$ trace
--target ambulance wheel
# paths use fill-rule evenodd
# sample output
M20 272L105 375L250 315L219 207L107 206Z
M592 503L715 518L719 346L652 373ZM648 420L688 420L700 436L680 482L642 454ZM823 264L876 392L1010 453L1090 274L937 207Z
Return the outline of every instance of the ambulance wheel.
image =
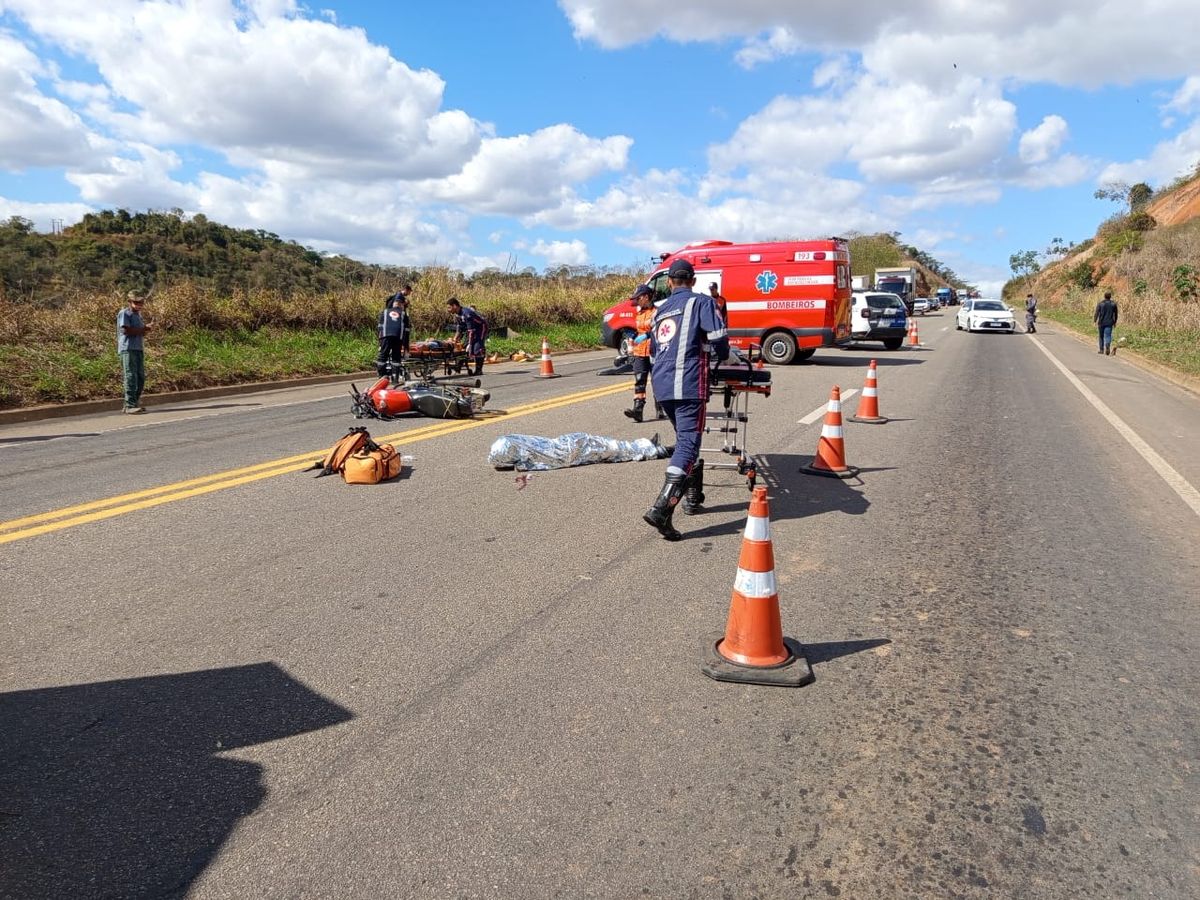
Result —
M777 331L769 334L764 338L762 345L762 357L768 363L774 365L788 365L796 358L797 349L794 336L787 332Z
M903 343L903 338L891 338L883 340L884 349L891 350L899 350Z

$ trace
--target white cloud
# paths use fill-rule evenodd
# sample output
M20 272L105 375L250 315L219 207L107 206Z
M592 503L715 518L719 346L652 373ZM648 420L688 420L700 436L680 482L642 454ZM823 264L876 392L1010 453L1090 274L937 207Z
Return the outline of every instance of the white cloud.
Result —
M1035 128L1027 131L1021 135L1019 143L1019 155L1022 162L1033 164L1044 163L1056 153L1068 136L1069 130L1066 122L1061 116L1049 115Z
M1200 76L1193 75L1186 79L1163 107L1164 113L1187 115L1200 113Z
M853 160L867 180L884 182L905 181L928 182L961 171L988 168L1002 155L1015 127L1015 107L1001 97L997 86L963 80L951 91L937 92L913 83L893 84L864 73L844 92L814 96L774 98L764 109L743 121L729 142L710 149L710 161L716 171L729 171L742 166L771 168L776 160L818 171L845 159Z
M557 204L566 196L570 185L586 181L606 171L617 171L624 168L632 141L627 137L591 138L566 125L555 125L528 135L485 140L475 157L465 164L460 172L443 179L427 182L422 186L433 198L462 205L477 212L512 215L527 215Z
M62 102L45 94L39 89L36 78L52 74L30 49L14 38L0 31L0 169L20 170L33 167L83 164L98 158L92 137L78 115Z
M1145 182L1156 187L1162 186L1181 176L1189 174L1200 164L1200 119L1197 119L1187 128L1171 139L1157 144L1149 156L1122 163L1112 163L1102 170L1097 179L1097 184L1126 183L1130 184Z
M0 222L15 216L26 219L34 223L36 230L49 233L54 222L60 222L67 225L80 221L87 213L95 211L85 204L73 202L29 202L13 200L0 196Z
M951 79L956 75L1034 81L1089 87L1107 83L1185 77L1195 72L1195 38L1186 23L1195 19L1195 0L1157 0L1153 10L1133 10L1121 0L1022 0L985 4L953 0L861 0L849 15L844 7L782 0L752 0L732 4L725 0L690 0L686 5L662 0L558 0L577 37L607 48L630 46L660 36L677 42L743 40L739 59L744 65L764 63L787 53L859 50L878 74L898 79L935 77Z
M220 0L182 4L155 0L139 3L115 0L101 4L62 0L8 0L7 6L24 17L33 31L93 59L112 96L94 101L89 111L121 137L151 143L198 143L218 147L241 166L269 160L289 164L308 176L350 179L438 177L454 173L475 153L486 130L461 110L440 110L444 83L433 71L412 69L369 41L363 31L300 17L289 0L235 4Z
M790 28L778 26L771 29L765 37L751 38L735 56L737 63L745 68L752 68L759 64L771 62L779 58L798 53L803 45Z
M544 257L548 266L571 265L585 265L589 259L587 245L581 240L563 241L550 241L538 240L530 249L533 254Z

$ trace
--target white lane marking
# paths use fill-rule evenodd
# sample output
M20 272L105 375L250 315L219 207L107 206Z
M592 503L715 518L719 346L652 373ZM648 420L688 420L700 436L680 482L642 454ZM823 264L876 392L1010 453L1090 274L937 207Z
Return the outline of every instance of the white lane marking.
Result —
M1043 345L1040 339L1034 338L1033 342L1080 392L1142 457L1195 513L1200 517L1200 492L1152 448L1129 426L1121 419L1093 392Z
M949 326L945 326L940 329L943 332L945 332L949 330Z
M824 416L828 408L828 401L798 421L799 424L809 425L815 422ZM847 400L859 391L856 389L849 389L840 393L841 400Z

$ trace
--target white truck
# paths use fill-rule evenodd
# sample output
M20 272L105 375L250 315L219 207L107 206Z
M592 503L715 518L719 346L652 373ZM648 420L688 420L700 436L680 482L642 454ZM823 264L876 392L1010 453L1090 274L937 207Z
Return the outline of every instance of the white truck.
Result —
M890 268L876 268L874 290L881 292L893 293L901 297L910 315L913 313L915 296L917 296L918 272L915 267L894 267Z

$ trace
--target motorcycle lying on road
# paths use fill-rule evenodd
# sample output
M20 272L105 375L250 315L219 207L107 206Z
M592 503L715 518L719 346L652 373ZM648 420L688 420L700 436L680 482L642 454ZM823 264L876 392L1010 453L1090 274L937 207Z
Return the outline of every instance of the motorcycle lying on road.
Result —
M429 417L460 419L469 418L482 411L485 404L490 398L490 392L480 389L481 381L477 378L471 381L439 379L432 371L443 362L409 361L405 365L386 364L387 372L365 392L360 392L356 385L351 384L352 411L355 418L370 418L388 420L411 412Z

